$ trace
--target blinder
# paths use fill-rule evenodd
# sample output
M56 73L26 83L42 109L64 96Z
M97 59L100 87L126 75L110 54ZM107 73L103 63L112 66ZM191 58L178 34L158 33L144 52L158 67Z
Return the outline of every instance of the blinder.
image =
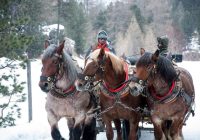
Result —
M44 76L40 76L40 81L49 82L55 82L55 78L56 79L54 75L52 76L47 76L49 77Z

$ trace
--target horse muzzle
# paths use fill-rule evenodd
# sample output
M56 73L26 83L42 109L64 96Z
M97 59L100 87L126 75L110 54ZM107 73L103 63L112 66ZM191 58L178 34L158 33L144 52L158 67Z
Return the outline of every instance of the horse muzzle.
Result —
M135 83L133 87L130 88L130 92L132 96L138 96L144 92L144 86L143 86L139 84Z
M88 81L76 80L75 85L77 90L80 91L88 91L92 90L94 86L93 87L93 83L91 83Z
M41 82L40 80L39 85L39 86L43 92L47 92L46 93L50 91L51 87L49 82Z

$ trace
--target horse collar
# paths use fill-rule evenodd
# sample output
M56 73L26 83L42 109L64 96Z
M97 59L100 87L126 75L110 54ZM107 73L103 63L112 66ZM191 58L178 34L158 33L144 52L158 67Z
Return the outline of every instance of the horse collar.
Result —
M160 96L156 94L154 89L153 87L149 87L147 90L147 97L154 103L166 103L173 102L180 93L182 87L181 82L182 81L173 81L173 82L169 90L170 91L166 93L162 96Z
M129 85L128 82L123 82L123 84L118 84L121 86L115 89L110 88L106 82L103 83L102 82L100 86L102 91L108 95L112 97L113 96L120 95L118 96L123 96L128 95L124 93L127 93L129 89ZM129 77L128 74L128 66L125 62L125 66L124 68L126 73L126 77L125 81L127 81Z
M67 89L66 90L62 90L58 88L55 87L51 89L53 90L50 91L51 95L53 95L54 97L61 98L65 98L71 96L69 95L73 96L76 92L77 91L74 85L71 86Z
M150 87L150 89L149 89L151 93L151 94L155 99L160 100L164 99L166 97L171 95L172 94L175 87L175 82L174 80L168 92L161 96L156 93L154 89L154 87Z

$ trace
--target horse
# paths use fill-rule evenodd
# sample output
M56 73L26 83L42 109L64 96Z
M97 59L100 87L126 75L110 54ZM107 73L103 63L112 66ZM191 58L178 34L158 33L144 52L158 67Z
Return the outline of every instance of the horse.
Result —
M128 140L136 140L137 138L138 123L139 123L141 117L138 109L142 103L140 96L135 97L130 94L130 88L128 82L125 81L128 80L128 66L126 62L110 52L105 51L102 47L102 49L98 49L91 53L85 62L85 66L82 73L78 75L78 79L76 82L76 88L81 91L87 90L91 90L93 88L98 84L100 84L98 94L100 102L101 112L96 116L101 116L104 123L106 127L106 135L108 140L113 140L113 136L114 136L112 127L111 123L113 120L116 127L117 133L117 140L122 140L122 136L121 125L120 119L128 120L130 124L130 131Z
M61 118L65 117L67 120L70 133L70 140L96 140L96 120L92 117L93 109L97 106L91 94L87 91L77 91L74 84L77 77L78 70L78 66L74 64L70 56L68 55L64 46L64 40L60 45L50 44L46 40L45 45L45 50L42 56L42 67L40 79L39 84L41 90L47 93L46 105L45 108L47 112L48 121L51 128L51 135L54 140L64 140L59 131L58 122Z
M194 103L195 95L194 87L192 78L189 72L185 69L174 65L170 60L163 56L159 55L159 49L153 53L146 53L142 55L136 64L136 77L143 81L144 91L143 93L147 100L147 103L151 113L150 117L154 127L154 135L156 140L183 140L182 128L185 122L188 118L191 113L193 113L192 107Z

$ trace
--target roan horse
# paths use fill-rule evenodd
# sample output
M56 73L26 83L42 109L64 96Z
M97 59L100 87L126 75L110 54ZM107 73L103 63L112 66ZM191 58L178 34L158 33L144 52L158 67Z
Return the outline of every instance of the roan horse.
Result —
M64 42L57 46L53 44L49 46L49 44L46 40L45 45L45 50L42 57L42 73L40 79L39 85L42 91L47 92L46 110L49 123L51 127L51 135L54 140L59 140L63 139L59 131L58 126L58 122L63 116L67 119L70 132L70 140L80 140L82 136L83 140L96 140L96 120L91 116L92 112L96 105L90 93L86 91L77 91L74 84L77 77L77 66L73 62L70 56L66 52L66 50L64 46Z
M102 116L103 121L106 126L106 135L108 140L113 140L113 136L114 136L111 122L114 121L117 131L117 140L122 140L121 124L120 119L125 119L129 121L130 127L129 140L136 140L137 136L138 124L140 120L140 114L138 111L138 109L141 104L141 100L140 96L135 97L130 94L130 89L129 84L121 84L128 79L127 65L124 61L113 54L109 52L104 51L104 49L97 49L89 55L89 56L86 60L85 67L82 74L80 74L76 84L77 89L82 91L83 90L87 90L94 86L90 84L96 81L101 81L100 86L99 95L101 111L97 116Z
M147 101L149 108L151 112L151 120L154 126L154 134L156 140L182 140L183 138L182 132L182 128L185 122L188 118L192 111L193 114L192 106L194 102L195 94L192 77L188 71L180 67L172 65L172 62L165 57L159 55L158 49L154 54L149 53L145 53L138 61L136 65L136 74L137 78L143 80L146 88L145 93L147 97Z

